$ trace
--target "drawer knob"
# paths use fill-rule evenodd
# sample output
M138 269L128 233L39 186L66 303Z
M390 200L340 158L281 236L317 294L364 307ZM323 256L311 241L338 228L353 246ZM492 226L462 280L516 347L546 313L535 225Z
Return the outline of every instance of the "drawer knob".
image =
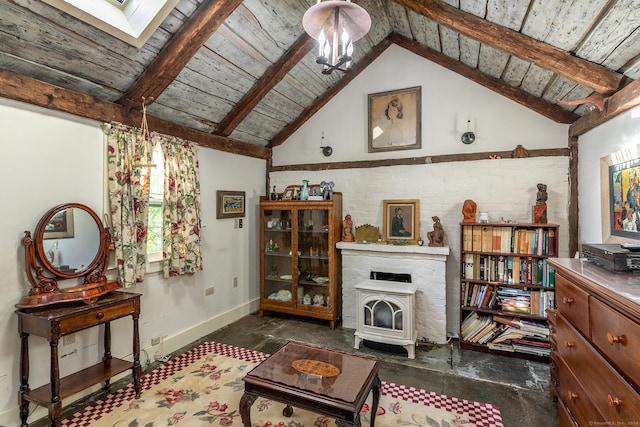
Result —
M99 319L105 318L104 317L104 313L102 312L98 312L96 316L98 320Z
M618 407L622 405L622 400L616 397L612 397L611 395L608 395L608 402L610 407Z
M563 297L562 302L565 304L569 305L575 302L576 301L572 298L568 297Z
M566 341L564 344L566 348L570 348L575 347L575 343L574 342L570 342Z
M607 333L607 337L608 341L611 345L618 344L616 343L623 344L624 342L624 336L617 336L610 333Z
M568 399L570 400L574 400L578 398L578 394L573 392L570 389L567 393Z

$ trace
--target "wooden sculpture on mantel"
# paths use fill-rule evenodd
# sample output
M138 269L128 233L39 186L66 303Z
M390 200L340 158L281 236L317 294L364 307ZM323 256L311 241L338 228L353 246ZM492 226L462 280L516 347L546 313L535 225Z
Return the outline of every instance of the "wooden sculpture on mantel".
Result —
M343 232L342 241L345 242L353 242L355 241L353 233L353 223L350 214L347 214L343 222Z
M547 224L547 206L546 204L548 196L547 191L547 185L542 183L537 184L536 204L532 208L532 222L535 224Z
M463 218L462 223L474 223L476 220L477 204L472 200L468 199L465 200L462 208Z
M428 246L433 247L444 247L444 231L438 216L433 216L432 219L434 221L433 230L427 233L427 235L429 242Z

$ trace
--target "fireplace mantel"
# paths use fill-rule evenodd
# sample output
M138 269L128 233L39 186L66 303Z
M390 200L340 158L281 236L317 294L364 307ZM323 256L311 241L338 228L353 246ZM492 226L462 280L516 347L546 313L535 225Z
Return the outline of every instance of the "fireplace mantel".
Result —
M367 244L348 242L338 242L336 245L337 248L342 250L343 255L347 251L357 251L376 252L392 254L413 254L435 256L442 256L446 259L450 252L449 247L448 246L440 247L435 247L412 245L374 244L376 243Z
M343 294L342 325L347 328L357 329L357 317L356 284L370 279L371 271L411 274L412 282L417 286L415 314L419 340L425 338L431 342L442 343L447 342L446 329L446 261L450 251L449 247L434 247L413 245L371 244L363 244L348 242L338 242L337 247L342 253L342 288Z

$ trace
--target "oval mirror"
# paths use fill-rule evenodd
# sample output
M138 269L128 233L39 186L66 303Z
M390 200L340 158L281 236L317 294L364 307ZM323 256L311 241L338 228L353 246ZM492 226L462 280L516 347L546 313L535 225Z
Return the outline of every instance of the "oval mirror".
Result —
M38 224L34 238L36 252L43 266L54 274L66 278L81 277L93 268L102 257L101 247L103 226L95 213L85 206L77 204L67 204L53 208L45 214Z
M30 308L59 303L67 303L77 301L88 303L95 301L101 296L121 287L116 281L108 281L106 275L109 257L110 233L103 225L98 215L87 206L76 203L70 203L51 208L38 222L33 239L30 231L25 231L25 236L22 240L25 250L27 275L32 287L28 295L23 297L16 307L21 308ZM68 279L79 279L83 282Z

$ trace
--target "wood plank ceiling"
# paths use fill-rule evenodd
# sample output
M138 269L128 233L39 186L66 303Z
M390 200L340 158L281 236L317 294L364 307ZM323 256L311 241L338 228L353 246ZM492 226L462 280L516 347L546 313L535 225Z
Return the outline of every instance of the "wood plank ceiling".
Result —
M632 83L640 74L640 1L631 0L358 0L372 17L372 29L366 37L356 43L353 73L322 75L315 61L315 42L305 34L301 24L303 14L316 0L181 0L144 46L139 50L38 0L0 0L0 96L104 121L116 121L135 126L139 125L142 99L147 99L150 129L186 138L205 146L259 158L270 158L270 147L279 145L393 43L466 77L557 122L581 124L575 134L604 119L612 99L616 101L616 112L628 108L629 91L637 98L638 84ZM590 97L590 102L566 103ZM595 105L605 112L592 111Z

